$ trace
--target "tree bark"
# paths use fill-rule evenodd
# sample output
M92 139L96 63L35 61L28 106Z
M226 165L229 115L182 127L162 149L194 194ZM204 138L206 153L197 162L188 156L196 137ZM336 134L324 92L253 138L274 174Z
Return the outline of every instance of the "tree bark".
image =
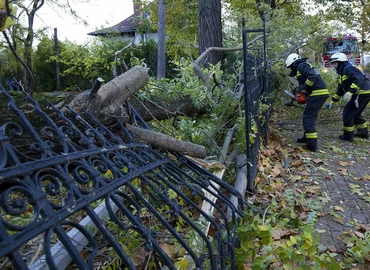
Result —
M140 89L148 83L149 77L147 72L143 66L136 66L99 88L98 88L100 80L96 81L91 89L83 92L75 97L68 105L75 111L80 111L85 110L91 113L107 126L111 125L111 115L128 116L122 114L126 112L121 110L121 105ZM207 153L205 147L203 146L175 139L163 134L131 125L126 122L126 127L132 134L136 141L141 141L156 147L182 154L200 158L206 157ZM190 110L194 110L195 106L185 106L189 104L184 104L183 108L190 108L180 112L181 108L172 105L173 112L163 109L163 107L156 105L157 109L161 114L156 114L157 118L153 116L154 108L149 109L144 106L143 112L146 112L143 119L146 121L154 119L160 120L169 118L169 115L174 116L183 113L189 113ZM132 106L137 110L138 106ZM121 137L126 137L123 133ZM190 98L188 103L191 104ZM156 106L152 102L153 107ZM139 115L143 118L140 112Z
M199 31L199 46L200 54L210 47L222 47L222 33L221 10L221 0L198 0L198 15L199 21L198 25ZM210 56L207 63L216 64L223 60L223 51L214 51Z
M244 200L247 187L246 165L247 161L246 156L245 154L239 154L237 158L236 169L236 180L234 185L235 189L241 193L243 200ZM237 197L233 195L232 195L230 199L230 201L237 209L239 206L239 202ZM227 211L227 216L230 221L232 215L232 211L229 207Z
M123 102L127 101L129 97L135 93L148 83L150 77L144 67L140 66L134 66L134 67L105 84L92 95L90 95L90 90L87 90L76 96L69 104L71 108L77 111L86 110L93 114L99 118L104 115L109 115L113 114L117 115L121 115L121 106Z
M158 48L157 69L157 79L164 78L165 76L166 61L165 48L166 26L166 4L163 0L159 0L158 7Z
M136 141L141 141L156 147L181 154L201 158L206 158L207 152L204 146L197 145L189 142L179 140L157 132L136 127L132 125L126 124L126 128L131 132Z
M45 1L43 0L33 0L29 6L32 8L26 12L28 20L27 33L26 38L24 41L24 61L26 65L29 68L24 70L24 82L27 88L31 94L32 94L35 89L35 83L32 71L32 60L31 56L34 37L34 32L33 28L34 24L34 18L36 14L37 11L43 6ZM31 73L27 71L31 69Z
M60 91L61 90L60 75L60 67L59 56L60 58L59 51L59 43L57 33L57 28L54 28L54 38L55 52L56 62L55 60L56 68L56 91Z

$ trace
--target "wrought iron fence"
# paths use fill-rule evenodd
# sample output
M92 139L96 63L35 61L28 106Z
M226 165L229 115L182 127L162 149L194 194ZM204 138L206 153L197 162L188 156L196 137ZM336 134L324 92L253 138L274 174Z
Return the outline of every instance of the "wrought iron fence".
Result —
M269 121L272 110L272 92L271 77L270 79L267 72L266 29L265 21L263 17L263 28L259 29L245 29L244 18L242 22L243 44L243 62L244 66L243 75L243 82L245 107L246 141L247 173L248 184L247 189L253 192L254 188L254 180L257 174L258 156L259 151L263 142L267 143L267 135L269 127ZM247 41L248 33L263 33L263 46L259 46L252 54L248 49L248 43Z
M136 141L118 120L114 131L109 129L87 112L79 114L66 106L60 110L50 103L43 107L26 93L22 93L22 105L1 86L0 106L8 106L8 114L1 116L0 132L0 265L2 269L162 269L178 269L180 265L198 269L235 269L234 255L235 241L234 232L238 215L242 215L243 202L240 193L214 175L203 169L191 160L181 155L164 151ZM229 201L229 194L240 198L239 208L235 208ZM142 128L148 128L138 115L133 111L133 115ZM232 209L232 217L229 221L226 216L227 207ZM202 208L202 203L208 203L209 209Z

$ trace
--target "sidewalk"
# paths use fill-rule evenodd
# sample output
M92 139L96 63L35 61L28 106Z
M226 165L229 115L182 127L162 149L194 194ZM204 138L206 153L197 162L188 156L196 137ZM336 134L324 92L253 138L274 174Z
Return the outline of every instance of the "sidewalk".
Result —
M324 206L320 211L316 229L320 236L320 252L329 251L339 255L336 259L341 260L341 253L345 252L347 248L346 243L348 238L354 235L360 236L366 231L370 231L370 140L355 138L353 143L340 141L338 137L342 132L341 109L333 107L332 111L322 110L316 126L318 137L319 151L314 153L303 150L301 145L294 140L303 135L301 115L295 119L282 119L279 131L289 145L299 152L296 158L301 160L307 170L307 177L303 180L291 184L296 187L300 186L312 189L313 197L320 193L321 201L324 197ZM370 107L363 115L368 121L370 127ZM296 113L303 111L299 108L295 108Z

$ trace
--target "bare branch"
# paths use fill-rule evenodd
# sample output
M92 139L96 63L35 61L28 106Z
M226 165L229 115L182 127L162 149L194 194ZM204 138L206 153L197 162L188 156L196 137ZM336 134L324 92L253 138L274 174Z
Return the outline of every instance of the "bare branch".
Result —
M243 46L239 47L229 48L215 47L211 47L205 50L193 63L193 68L195 73L200 79L203 83L207 90L207 92L211 92L210 85L210 79L201 69L201 67L211 52L219 51L226 52L238 51L242 50ZM255 38L251 41L246 44L249 46L253 44L257 41L263 38L263 34Z

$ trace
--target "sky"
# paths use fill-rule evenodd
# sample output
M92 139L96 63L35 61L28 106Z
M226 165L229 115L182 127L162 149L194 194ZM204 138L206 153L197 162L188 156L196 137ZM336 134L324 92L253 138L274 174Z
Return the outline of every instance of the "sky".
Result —
M90 32L117 24L133 14L133 0L90 0L89 3L81 3L81 1L75 0L69 2L78 15L84 18L90 25L86 27L81 23L77 23L71 16L64 13L58 13L51 8L46 4L37 12L38 16L35 19L35 29L46 27L50 28L48 36L52 39L54 32L54 28L57 28L58 39L61 41L69 40L78 44L84 44L95 38L86 34Z

